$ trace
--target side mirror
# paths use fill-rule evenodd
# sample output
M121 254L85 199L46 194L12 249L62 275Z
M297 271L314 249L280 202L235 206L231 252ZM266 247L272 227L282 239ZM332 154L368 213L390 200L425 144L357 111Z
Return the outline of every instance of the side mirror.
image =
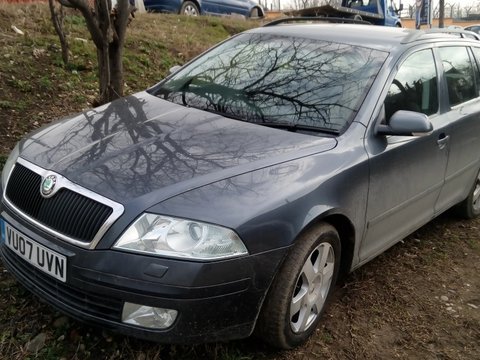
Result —
M377 126L376 133L380 135L412 136L424 136L429 134L433 131L433 127L427 115L421 113L403 110L399 110L393 114L389 121L388 125L380 124Z
M180 65L176 65L172 67L169 70L169 75L170 75L178 71L181 67Z

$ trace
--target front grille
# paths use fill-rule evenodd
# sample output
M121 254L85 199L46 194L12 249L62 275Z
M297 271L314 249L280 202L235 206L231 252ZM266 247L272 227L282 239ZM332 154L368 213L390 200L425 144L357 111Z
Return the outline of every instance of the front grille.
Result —
M91 242L101 227L112 213L112 208L68 189L64 188L60 189L55 195L50 198L44 198L40 192L40 188L42 179L40 175L18 163L14 167L9 179L6 190L6 197L15 207L30 217L49 228L66 236L84 242Z
M119 322L121 321L121 316L123 301L119 299L83 290L79 290L68 285L40 271L33 266L17 256L9 249L3 245L0 249L4 263L8 270L13 274L31 291L41 297L49 299L53 304L58 306L62 309L66 307L82 313L86 314L99 318Z

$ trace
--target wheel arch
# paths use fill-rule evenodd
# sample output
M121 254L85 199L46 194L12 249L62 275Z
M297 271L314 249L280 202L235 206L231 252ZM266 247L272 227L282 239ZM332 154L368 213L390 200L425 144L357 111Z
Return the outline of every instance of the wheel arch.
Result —
M267 315L269 307L271 294L275 289L274 285L281 269L285 265L290 253L295 246L298 239L302 238L307 232L312 231L317 225L326 224L334 228L338 233L340 240L341 251L340 266L337 281L343 277L349 272L353 259L355 240L355 231L352 223L347 216L341 213L327 212L318 216L307 224L297 235L292 243L290 248L280 263L264 296L258 309L257 317L255 321L255 325L252 332L261 337L266 333L264 320ZM336 285L332 282L332 288ZM291 347L281 347L286 349Z
M201 6L201 0L182 0L180 3L180 7L179 12L181 12L181 9L184 3L188 1L194 3L197 7L200 15L204 14Z
M348 217L341 213L330 211L320 215L311 221L297 236L297 239L304 232L313 227L323 222L332 225L336 230L338 232L341 244L341 262L340 266L339 279L345 277L350 271L354 256L355 242L355 229L353 224Z
M340 269L339 278L342 278L347 275L350 271L353 260L354 255L355 243L355 229L351 221L345 216L341 214L332 214L321 220L328 223L332 225L337 231L339 235L341 243L342 248L341 255L341 262Z
M257 9L258 13L258 17L261 18L265 17L265 12L263 8L259 6L255 6L251 9L254 10L252 9Z
M265 14L263 8L257 5L253 5L255 6L250 7L246 16L246 18L251 19L260 19L264 18ZM254 13L255 11L257 15L255 16L253 15Z

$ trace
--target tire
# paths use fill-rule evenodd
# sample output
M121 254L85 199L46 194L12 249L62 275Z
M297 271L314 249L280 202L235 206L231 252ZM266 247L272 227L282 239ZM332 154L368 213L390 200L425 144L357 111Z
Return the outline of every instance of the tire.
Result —
M480 215L480 170L477 175L467 198L457 205L456 208L457 214L463 218L468 219L472 219Z
M190 1L184 1L180 9L180 10L179 14L183 15L192 16L196 16L200 15L200 12L198 7L194 2Z
M273 282L260 313L257 323L256 334L272 346L282 349L290 349L305 342L314 331L318 324L322 314L333 290L339 271L341 246L338 233L333 226L322 223L301 235L283 263Z
M258 8L254 8L250 11L250 15L249 18L252 19L258 19L259 17L259 10Z

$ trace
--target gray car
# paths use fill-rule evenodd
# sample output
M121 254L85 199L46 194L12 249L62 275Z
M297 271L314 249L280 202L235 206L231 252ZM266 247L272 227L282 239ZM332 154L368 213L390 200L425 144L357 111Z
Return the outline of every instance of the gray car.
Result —
M452 206L467 219L480 214L480 70L480 42L469 33L454 29L447 33L347 24L277 24L247 31L216 46L148 90L53 123L30 134L18 143L3 168L2 183L0 254L5 267L31 291L72 317L131 335L167 343L193 343L246 337L255 332L271 345L288 349L306 341L318 324L338 277L358 268Z

